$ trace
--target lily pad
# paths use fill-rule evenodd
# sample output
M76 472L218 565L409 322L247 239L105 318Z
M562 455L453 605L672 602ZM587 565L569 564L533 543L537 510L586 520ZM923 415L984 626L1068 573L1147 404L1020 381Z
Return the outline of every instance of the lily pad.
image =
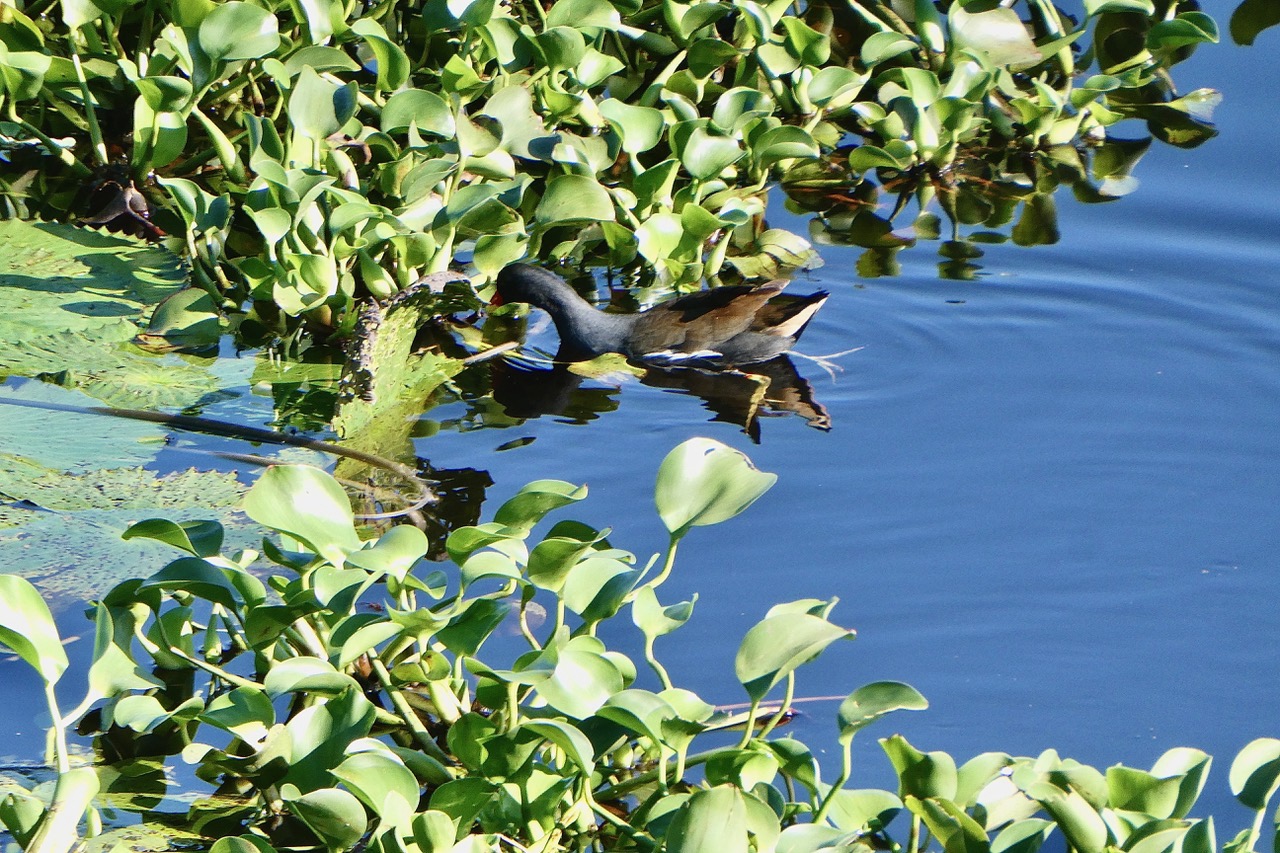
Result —
M2 220L0 238L7 250L0 259L0 335L7 343L0 351L0 373L48 379L63 387L76 388L109 405L134 408L183 408L205 400L217 383L200 364L174 356L146 353L132 344L157 305L183 290L187 274L180 261L166 250L125 238L70 226ZM217 317L208 313L216 332Z
M0 489L21 503L0 506L0 573L26 577L45 593L55 608L104 592L119 581L150 572L178 553L161 543L142 539L122 540L120 535L133 523L157 516L182 521L218 518L228 529L224 549L228 552L257 545L261 531L234 511L244 490L234 474L189 470L161 476L141 468L119 468L74 475L47 470L33 477L30 466L17 466L0 458ZM14 481L19 474L30 478L24 483Z
M68 411L68 407L80 408L95 405L85 394L30 380L18 387L0 386L0 415L5 425L3 440L0 444L0 493L16 499L23 496L8 491L12 484L5 481L2 468L20 458L37 469L83 473L100 468L134 466L150 461L163 443L165 432L159 425L124 419L111 419L98 415Z

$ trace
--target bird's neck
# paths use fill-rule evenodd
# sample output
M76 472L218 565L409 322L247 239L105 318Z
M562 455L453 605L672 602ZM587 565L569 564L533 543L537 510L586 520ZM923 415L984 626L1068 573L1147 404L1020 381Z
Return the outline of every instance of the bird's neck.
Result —
M593 357L607 353L619 351L635 322L635 315L611 314L598 310L566 287L562 293L558 288L548 296L541 307L550 314L561 340L561 356L568 358Z

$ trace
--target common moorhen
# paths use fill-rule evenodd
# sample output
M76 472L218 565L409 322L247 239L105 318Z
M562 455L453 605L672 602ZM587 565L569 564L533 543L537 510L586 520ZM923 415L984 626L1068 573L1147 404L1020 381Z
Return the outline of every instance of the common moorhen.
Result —
M524 302L549 312L562 342L556 360L579 361L614 352L633 358L673 363L686 362L709 365L737 365L765 361L791 349L811 319L830 295L824 290L800 297L781 294L786 282L776 281L758 286L738 285L721 287L675 298L635 314L615 314L597 310L557 275L529 264L511 264L499 272L493 304Z

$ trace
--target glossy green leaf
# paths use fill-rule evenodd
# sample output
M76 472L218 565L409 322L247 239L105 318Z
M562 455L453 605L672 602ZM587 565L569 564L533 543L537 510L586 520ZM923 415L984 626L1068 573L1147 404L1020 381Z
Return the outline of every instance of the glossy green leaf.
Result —
M560 480L538 480L524 486L498 509L494 516L494 522L512 529L527 532L550 512L581 500L587 496L587 487L574 485Z
M209 853L275 853L274 849L266 839L252 835L243 835L241 836L225 836L216 840L209 849Z
M662 113L658 110L647 107L630 105L618 99L610 98L600 102L599 107L600 113L617 129L623 150L633 155L645 152L653 148L661 141L665 128L665 120Z
M289 96L288 111L291 126L294 131L313 140L324 139L337 133L356 111L356 84L341 85L323 78L311 68L304 68L300 73Z
M406 827L416 811L421 792L417 781L407 767L388 751L372 750L352 754L332 771L334 776L358 797L380 820L383 826Z
M371 17L363 17L351 23L350 31L363 38L376 59L378 89L382 91L397 91L408 81L411 70L411 64L403 49L389 38L381 24Z
M1209 16L1200 12L1185 12L1170 20L1161 21L1153 26L1147 35L1147 43L1150 50L1174 50L1203 43L1217 43L1220 39L1215 21Z
M308 656L288 658L273 665L263 681L264 689L274 698L290 692L311 693L327 696L336 696L356 686L356 682L350 676L340 672L327 660Z
M419 89L408 89L392 95L383 108L380 119L380 127L384 132L391 133L415 126L419 132L445 138L453 137L456 132L456 123L452 112L445 100L436 93Z
M871 34L863 43L859 54L863 65L869 68L918 48L916 42L898 33L890 31Z
M1188 815L1198 799L1208 777L1212 761L1211 757L1201 750L1190 748L1174 748L1163 754L1152 767L1151 774L1158 777L1175 777L1180 779L1178 800L1169 816L1175 818L1184 818Z
M735 673L753 701L759 701L779 682L800 666L814 659L828 646L835 641L853 637L855 632L835 625L821 618L803 613L784 613L767 618L750 629L739 648L735 660Z
M717 177L727 168L742 158L746 154L736 139L713 135L700 127L693 130L681 152L681 163L694 179L702 181Z
M402 524L391 528L369 547L352 553L348 557L348 564L377 573L381 573L402 581L413 567L427 552L429 545L426 535L416 527Z
M224 571L199 557L183 557L172 562L143 582L140 589L162 589L191 594L225 607L235 608L241 605L241 594Z
M356 532L350 503L341 487L331 476L316 468L298 465L282 465L268 468L245 496L244 509L250 517L269 528L286 534L304 543L331 562L341 566L347 554L362 547Z
M138 93L151 109L156 112L169 112L181 110L186 107L193 93L193 87L188 79L172 76L141 77L136 83Z
M705 438L694 438L684 442L669 453L660 465L655 490L655 500L659 516L674 538L681 538L692 527L720 523L738 515L753 503L776 482L776 475L759 471L744 454L717 441Z
M1152 0L1084 0L1084 6L1087 16L1093 17L1106 12L1135 12L1148 17L1154 14L1154 5Z
M723 785L707 790L697 791L681 809L672 822L667 834L667 850L671 853L748 853L750 847L746 823L746 806L743 793L733 786Z
M832 804L829 811L830 818L841 830L862 832L869 831L875 832L888 825L903 807L902 801L889 791L870 789L861 790L843 789L830 793Z
M49 608L33 585L23 578L11 575L0 575L0 643L15 653L34 669L47 684L55 684L68 666L68 660Z
M636 593L632 607L632 621L648 638L662 636L675 630L687 622L697 601L697 593L689 600L665 607L659 604L655 591L649 586L642 586Z
M545 225L561 225L587 221L613 221L615 217L614 207L611 196L597 181L584 175L569 174L555 177L548 182L546 190L537 208L535 216L538 223Z
M363 805L351 794L338 788L327 788L301 794L291 786L286 786L282 791L282 797L288 807L320 840L327 850L336 852L349 849L364 835L367 825Z
M1244 805L1256 811L1264 810L1280 785L1280 740L1272 738L1258 738L1247 745L1236 755L1229 772L1229 782L1231 791Z
M851 739L857 731L894 710L925 710L928 706L927 700L911 686L901 682L885 681L872 683L859 688L849 695L841 704L838 711L838 722L841 740Z
M957 47L976 51L984 55L991 64L1019 69L1036 64L1043 59L1041 52L1034 44L1026 26L1013 9L998 7L987 11L970 13L959 5L954 5L949 12L951 31Z
M1103 853L1109 841L1109 832L1100 814L1076 791L1064 791L1056 786L1045 783L1037 783L1028 789L1027 794L1041 803L1057 824L1072 847L1080 853Z
M199 25L198 40L201 49L214 61L225 61L255 59L271 55L281 44L277 20L273 14L257 5L239 0L229 0L215 6Z
M197 557L210 557L219 554L224 538L224 527L217 521L205 521L177 522L157 518L139 522L130 526L120 537L125 540L140 538L163 542Z
M898 776L899 784L899 794L904 800L909 796L923 800L933 798L954 799L958 786L958 776L954 758L943 752L923 753L916 749L899 734L880 741L882 747L890 759Z

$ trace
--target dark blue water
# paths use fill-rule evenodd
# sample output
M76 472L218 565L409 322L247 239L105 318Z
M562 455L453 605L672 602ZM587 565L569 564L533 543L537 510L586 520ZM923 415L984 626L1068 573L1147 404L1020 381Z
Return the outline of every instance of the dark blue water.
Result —
M799 362L834 421L825 435L795 417L766 420L758 447L731 424L711 423L695 398L629 383L618 394L619 409L584 427L547 417L494 433L438 434L418 446L437 465L456 466L519 436L533 443L489 457L496 501L537 476L589 483L593 494L575 516L615 527L614 542L646 556L666 539L651 509L652 477L663 454L687 437L706 434L742 449L780 481L745 517L688 536L663 601L701 594L693 622L657 648L675 678L715 702L742 701L731 668L738 640L775 602L802 597L840 597L836 620L860 630L859 640L833 648L801 673L800 694L844 694L865 682L889 678L909 681L932 700L932 708L864 734L863 783L889 781L872 739L900 727L919 748L947 750L962 759L987 749L1032 755L1048 747L1100 767L1119 762L1146 767L1173 745L1203 748L1218 759L1203 802L1219 814L1219 833L1235 832L1244 816L1232 808L1225 771L1236 751L1253 738L1280 733L1280 263L1280 187L1268 130L1278 113L1270 94L1248 81L1275 74L1275 32L1258 47L1206 49L1177 71L1180 83L1221 89L1220 138L1191 152L1156 145L1138 167L1139 191L1109 205L1080 206L1059 193L1061 244L1051 247L988 246L977 281L943 281L927 244L900 254L901 277L862 281L854 271L859 249L823 248L826 266L796 280L794 291L823 286L834 294L804 338L802 349L815 355L861 346L833 381L815 366ZM834 703L811 705L795 730L814 745L832 743ZM771 223L802 229L775 205Z
M869 680L900 679L917 686L933 703L927 712L900 716L863 735L855 786L891 783L872 738L900 729L921 749L943 749L962 759L989 749L1032 755L1048 747L1100 767L1117 762L1146 767L1173 745L1199 746L1218 759L1203 802L1219 815L1219 837L1239 827L1224 779L1231 756L1253 737L1280 735L1280 341L1280 185L1270 141L1277 110L1262 80L1274 79L1279 32L1269 32L1258 47L1205 49L1175 73L1182 85L1218 87L1227 97L1217 115L1222 137L1194 151L1154 146L1138 168L1139 191L1113 204L1084 206L1059 193L1061 244L1051 247L988 246L976 281L942 281L929 244L900 253L901 276L867 281L854 272L859 250L826 246L824 267L796 279L793 290L828 288L833 296L807 332L801 349L815 355L859 347L833 379L809 362L798 362L833 419L831 432L814 431L796 416L766 419L758 446L732 424L714 423L695 397L630 383L617 392L618 409L584 425L548 416L502 430L445 431L418 441L418 452L438 467L486 467L493 477L491 508L532 478L556 477L590 484L592 496L570 515L615 530L612 541L645 557L666 543L651 503L654 473L664 453L689 436L707 435L738 447L780 478L776 487L738 520L690 534L661 599L668 603L700 593L693 622L657 646L674 679L716 704L743 701L731 666L740 637L777 601L839 596L835 619L860 633L800 671L800 695L843 695ZM834 702L808 704L793 730L825 754L824 768L835 775ZM43 742L24 714L6 730L21 729L16 753ZM2 664L6 694L18 692L19 664ZM460 403L427 414L442 422L465 415ZM776 203L771 223L804 231ZM1225 28L1230 3L1206 4ZM639 643L625 631L615 639L638 657Z

